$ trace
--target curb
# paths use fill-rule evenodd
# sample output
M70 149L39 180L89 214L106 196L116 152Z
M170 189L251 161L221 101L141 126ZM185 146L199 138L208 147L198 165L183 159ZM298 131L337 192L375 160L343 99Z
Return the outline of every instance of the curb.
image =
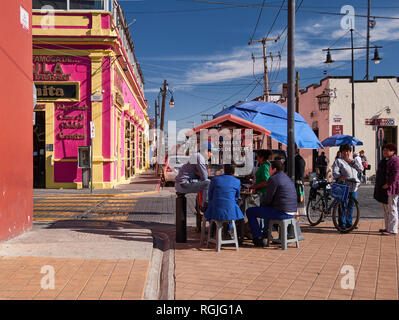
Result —
M153 232L154 246L150 262L150 269L148 273L143 299L144 300L174 300L175 296L174 266L174 250L171 245L171 241L166 233L158 232Z
M61 197L65 198L70 197L80 197L84 198L89 197L100 197L98 198L105 197L121 197L136 196L159 193L159 190L154 190L152 191L143 191L126 193L110 194L61 194L63 193L57 194L46 194L34 195L33 198L38 198L42 197L49 198L57 198Z

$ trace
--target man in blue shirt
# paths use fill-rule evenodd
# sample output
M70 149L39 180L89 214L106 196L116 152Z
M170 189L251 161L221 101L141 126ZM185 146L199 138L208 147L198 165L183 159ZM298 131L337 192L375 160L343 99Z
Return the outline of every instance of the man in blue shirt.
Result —
M270 219L291 219L297 214L297 195L294 183L284 172L284 164L279 160L272 161L270 172L271 177L268 181L267 192L262 198L260 207L252 207L247 209L246 213L253 238L254 245L260 247L264 246L262 233L257 218L263 218L265 221L265 226L268 227Z
M201 147L200 152L197 152L192 155L187 163L182 166L177 175L175 179L175 188L177 192L186 194L187 193L197 193L202 190L202 198L201 211L205 212L207 207L208 201L208 192L210 181L208 178L208 174L207 169L208 161L211 157L212 145L210 142L205 142Z

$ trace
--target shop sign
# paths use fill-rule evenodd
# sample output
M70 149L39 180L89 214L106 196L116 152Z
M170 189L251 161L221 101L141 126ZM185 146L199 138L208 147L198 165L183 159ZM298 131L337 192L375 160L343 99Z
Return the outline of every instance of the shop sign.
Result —
M37 100L39 101L68 99L79 100L79 83L65 83L63 84L55 82L56 83L47 82L49 83L35 83L36 88L37 92Z
M340 115L334 115L333 118L333 122L338 123L342 121L342 116Z
M91 102L102 102L103 100L103 95L101 94L93 94L91 97Z
M61 104L57 103L55 106L56 114L56 118L60 131L57 137L62 140L85 140L85 134L77 133L67 134L64 130L84 130L85 116L84 112L89 108L85 105L73 104L75 105L65 104Z
M343 133L343 125L332 125L332 136L337 135L342 135Z
M383 126L394 126L395 124L395 119L391 118L377 118L375 119L365 119L365 123L366 125Z
M24 29L29 30L30 28L30 17L28 11L26 10L21 6L20 7L20 22L22 26Z
M62 64L67 63L78 63L79 61L73 57L57 56L33 56L33 81L69 81L71 74L64 73ZM49 66L48 64L52 64L54 66Z
M123 106L124 104L124 99L122 95L118 92L116 92L115 95L115 101L118 105Z

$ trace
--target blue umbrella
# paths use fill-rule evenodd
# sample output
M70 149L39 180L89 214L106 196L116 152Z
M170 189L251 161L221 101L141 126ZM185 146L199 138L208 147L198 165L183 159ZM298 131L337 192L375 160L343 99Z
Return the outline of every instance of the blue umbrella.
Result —
M322 143L324 147L339 146L345 144L351 145L354 146L363 145L363 142L354 137L347 135L335 135L329 137L325 139Z
M287 108L278 104L274 103L259 101L250 101L236 104L214 115L215 118L228 114L232 114L246 120L263 127L270 131L271 131L271 137L277 141L286 145L287 145ZM295 112L295 141L298 147L298 148L317 149L323 146L318 139L311 128L301 115Z

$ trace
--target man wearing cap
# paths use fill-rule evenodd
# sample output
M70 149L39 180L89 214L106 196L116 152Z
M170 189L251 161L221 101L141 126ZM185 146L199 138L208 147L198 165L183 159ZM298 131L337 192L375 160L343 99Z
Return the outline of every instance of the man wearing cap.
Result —
M212 145L209 141L201 145L200 152L196 152L192 155L187 163L182 166L177 175L175 179L175 188L177 192L186 194L187 193L197 193L202 190L202 198L201 211L205 212L207 207L208 201L208 192L210 181L208 178L207 165L212 153Z

